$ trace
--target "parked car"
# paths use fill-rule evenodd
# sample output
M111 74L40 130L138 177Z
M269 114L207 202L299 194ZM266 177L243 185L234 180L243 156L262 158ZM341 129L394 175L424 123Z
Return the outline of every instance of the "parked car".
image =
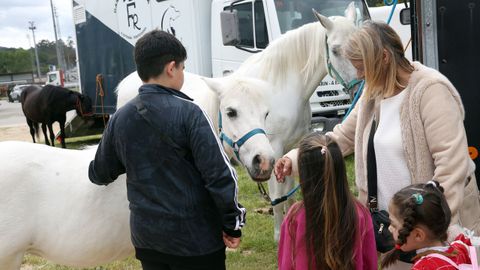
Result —
M10 93L10 97L9 100L10 102L14 102L16 101L20 102L20 98L22 91L27 87L31 85L16 85L12 90Z

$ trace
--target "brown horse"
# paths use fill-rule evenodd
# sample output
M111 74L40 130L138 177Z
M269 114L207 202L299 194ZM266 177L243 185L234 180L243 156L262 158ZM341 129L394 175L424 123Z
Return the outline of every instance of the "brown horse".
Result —
M45 144L50 145L45 128L48 126L50 137L51 145L54 146L54 142L55 136L53 132L52 125L55 121L59 122L61 143L62 147L66 149L65 142L65 132L66 112L75 109L78 115L82 117L92 115L92 104L90 98L77 92L69 90L60 86L47 85L42 88L40 86L32 85L23 90L20 101L21 101L23 111L27 121L34 144L35 142L35 134L39 135L38 124L42 123L42 129L45 139Z

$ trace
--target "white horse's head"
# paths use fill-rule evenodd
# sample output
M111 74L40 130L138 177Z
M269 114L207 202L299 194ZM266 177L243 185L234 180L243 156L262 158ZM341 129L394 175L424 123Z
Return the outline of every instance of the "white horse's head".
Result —
M347 41L349 37L356 29L355 25L357 20L356 11L354 2L351 2L348 6L345 12L345 17L337 16L325 17L314 10L314 13L319 21L326 30L326 35L325 44L327 45L326 56L325 56L327 68L336 80L343 84L344 87L349 88L348 85L357 79L357 75L356 70L348 58L346 58L343 51L343 46Z
M264 81L256 79L232 76L224 78L219 78L213 79L203 78L209 87L218 95L219 101L219 127L221 124L221 132L220 136L223 140L223 144L226 150L235 152L235 156L246 168L251 178L256 181L265 181L270 178L274 163L274 152L266 135L265 130L265 123L269 113L269 108L267 102L272 86Z

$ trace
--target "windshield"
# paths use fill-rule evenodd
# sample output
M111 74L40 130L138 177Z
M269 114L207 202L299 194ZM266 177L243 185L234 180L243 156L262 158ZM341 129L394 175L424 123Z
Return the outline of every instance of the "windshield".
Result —
M343 16L348 4L352 2L351 0L274 0L280 27L282 34L288 31L299 27L307 23L313 22L317 21L312 11L312 7L321 14L327 16ZM357 26L363 21L369 18L368 11L362 0L354 0L357 13Z
M57 76L54 72L54 74L49 74L48 77L48 81L49 83L53 82L57 80Z

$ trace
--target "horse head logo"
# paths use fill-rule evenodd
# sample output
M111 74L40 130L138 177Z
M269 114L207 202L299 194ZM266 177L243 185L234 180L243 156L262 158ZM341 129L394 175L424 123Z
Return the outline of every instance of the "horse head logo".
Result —
M175 20L179 18L181 14L179 10L178 10L172 5L170 5L164 12L162 16L161 23L161 30L165 31L175 36L176 34L175 27L174 29L174 24Z

